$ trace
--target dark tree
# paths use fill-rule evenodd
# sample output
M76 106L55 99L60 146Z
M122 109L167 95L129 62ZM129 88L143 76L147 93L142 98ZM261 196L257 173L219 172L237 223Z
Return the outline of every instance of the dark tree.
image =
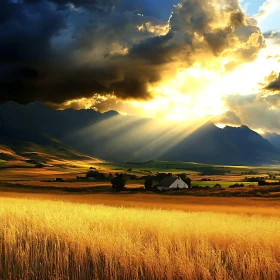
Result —
M192 181L188 176L184 181L189 187L190 189L191 185L191 181Z
M113 188L117 190L118 191L119 191L123 190L126 184L126 175L124 174L119 174L117 172L115 177L111 179L112 187Z
M187 176L185 173L181 173L183 174L178 174L179 177L190 187L191 187L191 179L188 177Z
M91 170L87 172L86 177L87 178L93 178L99 180L105 180L106 178L105 174L99 172L94 170Z
M172 173L161 173L157 172L156 177L155 175L154 179L159 182L163 180L164 178L172 176Z
M219 184L214 184L216 185L212 188L220 189L223 187Z
M259 180L258 183L259 186L262 186L267 185L266 181L264 180Z
M145 189L147 190L151 190L153 186L153 180L152 176L148 176L145 178L145 182L144 186L145 184Z

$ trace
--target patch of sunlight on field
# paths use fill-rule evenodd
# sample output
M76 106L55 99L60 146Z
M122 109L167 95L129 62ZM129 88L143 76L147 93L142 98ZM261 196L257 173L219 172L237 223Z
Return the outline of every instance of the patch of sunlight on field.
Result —
M67 177L67 172L63 170L64 171L58 171L45 169L35 168L10 168L8 169L0 169L0 180L27 180L34 179L38 180L49 179L62 176ZM69 178L73 178L74 176L71 172L68 176Z
M280 219L264 217L208 213L131 209L92 205L22 199L0 198L0 250L1 254L0 265L0 279L185 279L280 279Z
M183 162L161 161L148 161L146 162L134 162L120 163L106 162L96 163L92 165L98 169L100 168L102 171L114 173L115 172L128 172L131 174L142 175L146 175L150 173L162 172L169 173L186 173L192 177L197 176L204 173L205 170L209 169L213 177L221 177L221 175L213 175L216 174L225 174L224 177L233 177L238 175L244 179L245 176L249 177L260 176L266 176L268 172L278 173L279 166L230 166L218 165L204 164L192 162ZM255 172L255 174L242 174L242 172L247 173L251 171ZM133 171L127 171L131 169Z
M269 180L265 180L265 182L270 183L279 183L279 180L274 179L276 180L271 179Z

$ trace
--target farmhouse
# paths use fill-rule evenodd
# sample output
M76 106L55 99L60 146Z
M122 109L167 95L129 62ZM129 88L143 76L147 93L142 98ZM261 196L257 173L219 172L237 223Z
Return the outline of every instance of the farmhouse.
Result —
M175 176L171 176L163 179L159 184L157 188L157 189L161 191L164 190L181 189L186 189L190 187L179 177Z

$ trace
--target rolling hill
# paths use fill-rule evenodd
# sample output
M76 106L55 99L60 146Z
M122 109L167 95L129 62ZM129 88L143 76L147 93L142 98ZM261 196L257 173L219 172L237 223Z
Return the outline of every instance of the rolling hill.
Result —
M5 126L2 126L0 130L0 161L31 161L41 163L53 163L59 160L88 160L93 158L82 154L69 147L57 140L47 135L35 132L31 130L25 129L13 128Z
M0 160L10 157L36 158L40 157L55 158L85 158L85 155L113 161L142 161L153 159L179 161L188 161L217 164L243 165L275 164L280 162L280 151L267 140L246 126L241 126L240 128L228 127L221 129L210 122L200 126L196 129L183 123L163 122L157 120L121 115L114 111L102 113L91 110L54 110L45 106L40 101L21 106L13 101L0 105L0 144L2 148L0 155Z

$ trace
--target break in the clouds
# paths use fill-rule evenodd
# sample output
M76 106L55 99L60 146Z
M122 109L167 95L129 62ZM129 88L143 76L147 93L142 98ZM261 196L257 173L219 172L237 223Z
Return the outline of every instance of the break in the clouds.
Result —
M185 0L172 8L177 1L164 1L166 4L163 15L157 12L162 5L162 1L140 1L120 0L82 0L69 2L65 0L20 0L16 1L0 0L0 66L0 102L11 100L26 103L37 100L57 106L73 100L87 99L96 96L113 96L121 100L145 100L155 98L153 88L181 70L196 65L204 69L223 71L231 71L241 64L255 60L259 52L265 45L263 35L253 19L247 17L236 0L212 1ZM166 11L170 8L170 20L167 21Z
M255 18L259 21L266 18L276 9L280 6L280 2L277 0L268 0L263 3L263 4L259 9L258 13L255 16Z

